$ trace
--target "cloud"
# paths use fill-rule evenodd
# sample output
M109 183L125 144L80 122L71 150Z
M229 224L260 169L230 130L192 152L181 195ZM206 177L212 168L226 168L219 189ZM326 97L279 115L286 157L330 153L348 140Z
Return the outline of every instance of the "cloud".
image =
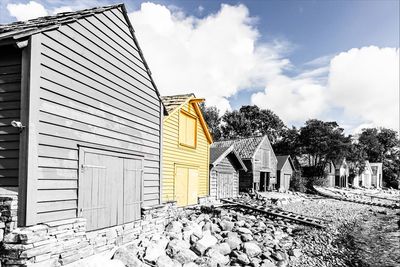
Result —
M44 6L34 1L31 1L26 4L9 4L7 5L7 9L9 12L11 16L15 17L18 21L22 21L32 19L37 17L44 16L48 15L48 11L44 8Z
M329 90L328 94L334 104L344 108L345 116L359 117L365 124L399 129L400 117L399 103L400 83L399 77L400 73L399 65L400 65L399 48L379 48L374 46L370 46L357 49L357 48L339 54L332 59L330 65L328 86Z
M285 49L285 44L280 43L264 44L257 44L260 35L255 26L256 19L249 16L248 9L243 5L232 6L223 4L218 12L207 16L201 19L186 15L181 11L175 12L162 5L150 3L143 3L138 11L129 14L139 40L156 82L162 94L166 95L171 94L193 92L200 97L206 97L208 105L216 105L222 112L230 108L228 98L243 88L262 85L268 76L275 75L288 65L288 60L280 58L280 51Z

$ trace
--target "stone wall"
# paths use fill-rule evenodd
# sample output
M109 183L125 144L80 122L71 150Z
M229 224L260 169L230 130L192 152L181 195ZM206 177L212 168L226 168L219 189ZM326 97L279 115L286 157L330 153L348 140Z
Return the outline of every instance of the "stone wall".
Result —
M4 216L5 221L3 221L4 226L2 230L5 234L3 240L1 255L1 266L12 267L18 267L29 266L33 267L62 266L90 256L96 254L104 252L133 241L141 234L151 235L157 233L161 233L169 222L175 219L181 209L176 207L175 202L171 202L163 205L142 209L142 219L137 221L100 230L94 231L86 232L86 223L85 219L79 218L52 222L28 227L16 228L12 228L13 224L13 216ZM6 214L13 214L14 200L3 200L1 220L3 220L3 209Z

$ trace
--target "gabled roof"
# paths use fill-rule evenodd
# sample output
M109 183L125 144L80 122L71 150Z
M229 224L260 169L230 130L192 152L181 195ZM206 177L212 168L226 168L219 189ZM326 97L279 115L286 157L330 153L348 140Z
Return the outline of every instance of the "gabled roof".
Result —
M168 113L168 114L180 106L184 103L192 96L194 97L194 94L192 93L188 94L185 94L169 96L161 96L161 99Z
M295 170L295 167L290 156L291 155L284 155L280 156L276 156L277 158L277 170L281 170L288 160L291 165L292 169Z
M196 96L192 93L189 94L185 94L168 96L162 96L161 99L166 110L167 110L167 115L163 118L166 120L175 112L177 112L181 107L187 103L192 104L198 117L209 144L213 143L213 140L208 128L207 124L204 118L201 110L198 104L199 102L203 102L205 100L194 97Z
M71 12L63 12L50 16L46 16L24 21L20 21L7 24L0 24L0 40L4 39L18 41L26 40L30 36L37 33L54 30L60 27L60 26L75 22L78 20L114 9L120 9L131 34L134 42L138 50L148 75L157 95L160 99L160 95L157 87L152 77L151 72L144 57L141 49L134 33L134 30L130 21L124 4L115 4L117 5L112 5L87 9Z
M210 164L215 166L216 165L221 162L224 158L230 156L240 167L237 169L242 169L246 171L247 171L247 169L245 165L241 159L239 155L234 148L234 145L228 146L219 146L217 141L210 146Z
M252 158L255 153L259 147L259 146L266 136L261 136L259 137L252 137L240 139L232 140L219 141L217 144L219 146L227 146L234 145L234 149L238 152L239 156L243 159L248 159Z
M102 7L98 7L87 9L71 12L64 12L60 13L50 16L46 16L33 19L25 21L21 21L15 22L8 24L0 25L0 39L3 39L11 37L15 39L19 39L36 33L55 29L62 25L74 22L79 19L91 16L97 13L101 13L112 9L119 8L125 11L124 4L118 4L116 5L111 5Z

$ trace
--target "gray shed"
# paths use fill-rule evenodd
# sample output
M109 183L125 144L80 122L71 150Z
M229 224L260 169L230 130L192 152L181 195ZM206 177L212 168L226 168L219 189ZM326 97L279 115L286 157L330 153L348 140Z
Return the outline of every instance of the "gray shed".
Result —
M25 226L51 221L81 217L87 220L86 230L94 230L122 224L140 219L141 208L160 204L160 190L162 104L123 4L72 12L68 12L46 17L0 26L0 186L18 193L18 225Z
M239 190L242 192L255 191L265 191L274 189L276 185L276 174L277 160L271 145L267 136L259 136L233 140L220 141L216 146L222 146L224 147L234 145L234 149L238 152L248 171L241 170L239 174Z
M295 170L295 167L291 158L288 154L283 156L277 156L277 162L278 160L277 167L277 186L280 192L281 191L285 191L289 190L290 185L290 181Z
M234 145L224 146L224 143L214 142L210 148L210 196L216 199L227 198L237 198L239 194L239 170L246 172L247 168L234 148Z

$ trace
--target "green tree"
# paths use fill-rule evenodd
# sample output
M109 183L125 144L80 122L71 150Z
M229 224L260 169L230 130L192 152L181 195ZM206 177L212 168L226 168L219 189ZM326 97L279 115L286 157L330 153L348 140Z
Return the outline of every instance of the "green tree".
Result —
M200 107L202 111L203 115L204 118L208 126L209 132L210 132L212 136L214 141L218 141L221 137L221 129L220 125L221 121L221 117L219 115L219 111L215 106L207 107L204 103L200 103Z

